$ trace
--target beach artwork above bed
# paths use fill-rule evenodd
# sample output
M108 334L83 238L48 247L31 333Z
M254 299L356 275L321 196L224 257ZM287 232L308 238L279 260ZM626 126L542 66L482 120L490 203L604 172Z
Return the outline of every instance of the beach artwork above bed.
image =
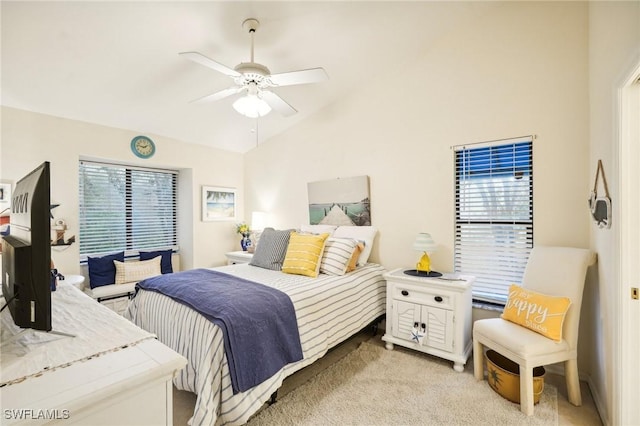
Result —
M309 223L313 225L322 224L338 226L371 226L369 183L369 176L358 176L356 177L342 178L308 183L309 213Z
M236 216L236 190L232 188L225 188L206 186L202 186L202 220L205 221L231 220L235 220Z

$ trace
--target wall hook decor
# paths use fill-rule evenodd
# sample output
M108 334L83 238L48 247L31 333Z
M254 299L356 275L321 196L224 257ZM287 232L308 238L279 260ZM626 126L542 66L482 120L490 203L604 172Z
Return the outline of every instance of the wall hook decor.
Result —
M604 171L601 160L598 160L596 175L593 189L590 195L588 202L591 214L595 222L599 228L605 228L607 229L611 227L612 204ZM598 182L601 175L605 192L605 196L598 196Z

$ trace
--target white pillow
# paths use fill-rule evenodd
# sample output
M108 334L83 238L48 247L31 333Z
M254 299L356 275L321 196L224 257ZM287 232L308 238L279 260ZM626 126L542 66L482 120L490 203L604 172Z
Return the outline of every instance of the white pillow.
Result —
M115 260L113 261L116 267L115 284L121 284L133 282L138 282L154 276L161 275L161 267L160 265L162 257L158 256L149 260L141 261L120 262Z
M330 275L344 275L347 271L350 261L359 242L350 238L337 238L329 237L326 241L320 267L320 272Z
M330 237L338 226L321 224L313 225L306 225L302 224L299 231L303 232L315 234L319 234L328 233Z
M377 229L372 226L339 226L334 232L332 236L336 238L350 238L355 239L364 243L364 248L358 259L358 265L361 266L366 264L371 253L375 237L377 233Z

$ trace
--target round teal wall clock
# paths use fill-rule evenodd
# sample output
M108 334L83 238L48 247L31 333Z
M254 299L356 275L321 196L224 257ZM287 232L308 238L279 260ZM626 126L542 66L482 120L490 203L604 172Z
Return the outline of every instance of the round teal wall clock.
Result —
M149 138L145 136L137 136L132 139L131 144L131 149L134 154L140 158L146 159L151 157L155 154L156 148L154 142Z

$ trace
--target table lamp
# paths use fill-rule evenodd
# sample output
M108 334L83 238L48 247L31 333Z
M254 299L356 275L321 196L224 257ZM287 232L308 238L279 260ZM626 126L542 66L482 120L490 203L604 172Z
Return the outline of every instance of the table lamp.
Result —
M413 245L413 250L422 251L423 254L416 266L416 270L411 270L405 271L406 274L411 275L425 277L439 277L443 274L431 270L431 261L428 253L436 252L436 244L429 233L419 233L416 238Z
M266 219L267 214L265 212L255 211L252 214L251 227L253 230L258 232L263 231L266 226Z
M255 250L255 246L258 244L260 236L262 232L266 226L267 222L267 213L258 211L252 212L251 226L253 234L254 241L248 252L253 253Z

